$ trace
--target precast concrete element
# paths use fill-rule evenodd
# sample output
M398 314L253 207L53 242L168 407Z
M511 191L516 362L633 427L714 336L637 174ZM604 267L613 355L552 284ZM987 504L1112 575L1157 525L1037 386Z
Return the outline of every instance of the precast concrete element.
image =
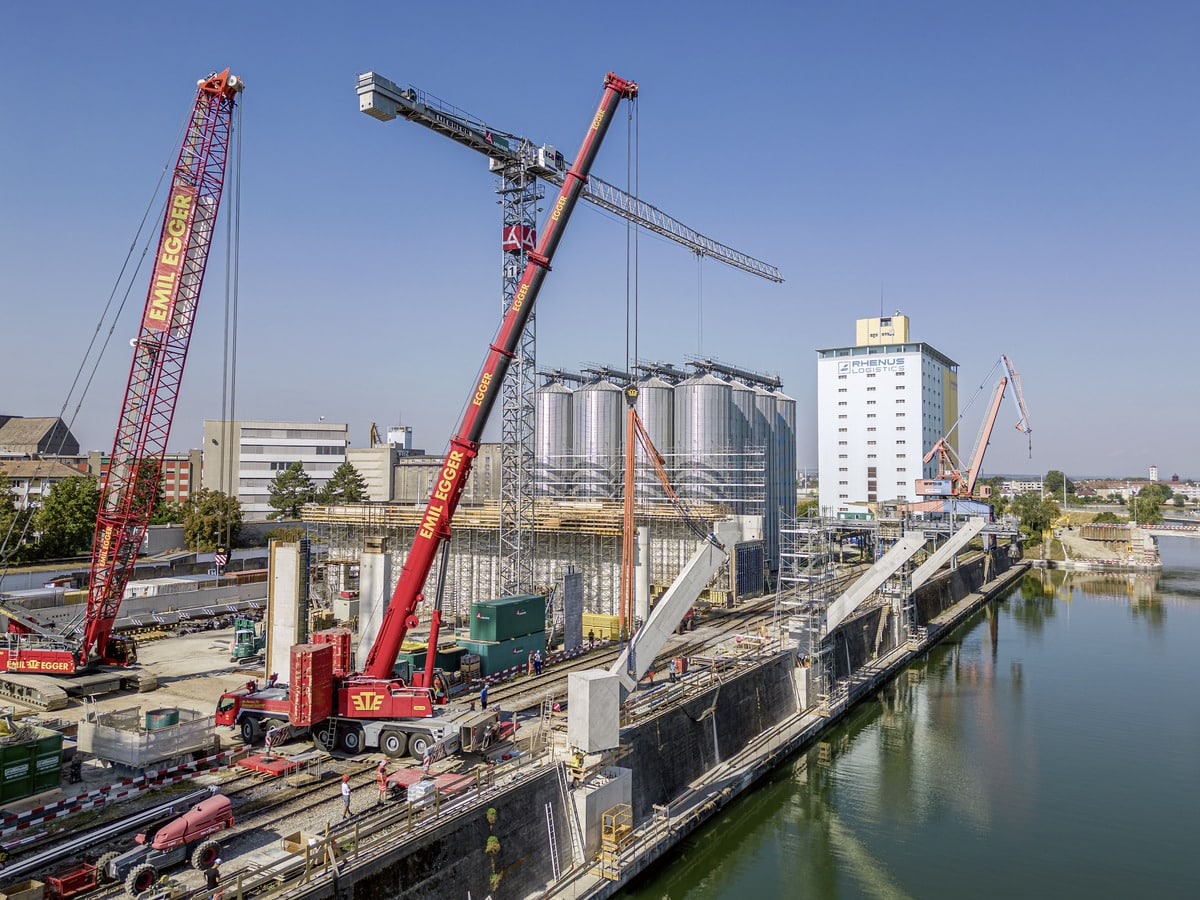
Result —
M983 530L987 523L985 519L977 516L971 518L963 525L917 568L913 571L910 581L910 590L915 591L932 577L976 536Z
M626 768L608 767L590 778L583 787L576 789L572 794L577 817L582 826L585 858L591 859L600 851L602 818L606 811L619 804L632 805L632 771Z
M864 601L870 597L890 577L904 565L926 542L922 534L904 536L844 593L830 605L826 613L826 632L831 632Z
M268 604L265 658L265 674L280 673L284 679L290 671L291 647L305 642L307 635L307 614L301 611L299 599L302 581L308 574L300 572L303 556L299 542L271 541L269 553Z
M649 617L632 639L631 646L622 651L610 669L611 673L618 677L625 692L632 693L689 609L709 583L722 564L726 561L733 546L740 539L742 531L740 522L735 518L719 520L713 524L716 543L709 539L703 540L677 577L655 606Z
M567 735L568 745L590 754L614 748L619 745L619 727L621 694L619 677L600 669L568 674L568 724Z
M363 551L360 557L358 645L357 661L365 660L378 633L386 607L391 597L391 556L388 552Z

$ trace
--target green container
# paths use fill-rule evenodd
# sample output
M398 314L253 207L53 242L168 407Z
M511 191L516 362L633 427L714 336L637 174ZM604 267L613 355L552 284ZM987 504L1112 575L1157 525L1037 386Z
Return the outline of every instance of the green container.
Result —
M545 654L546 643L544 630L534 634L524 635L501 642L490 642L470 640L460 640L459 644L468 652L476 654L480 657L480 675L485 676L493 675L515 666L526 666L530 652L539 651Z
M461 657L468 652L465 648L454 646L456 647L444 647L439 649L435 657L435 666L440 669L447 672L459 671L461 664Z
M29 726L34 738L18 743L0 744L0 803L24 798L61 786L62 752L63 737L61 733L47 729Z
M427 653L424 649L419 651L405 652L398 654L397 661L408 665L411 671L422 670L425 665Z
M471 641L502 642L514 638L536 634L545 630L545 595L518 595L471 604L470 615L470 637Z
M171 709L166 708L148 711L145 715L145 730L151 731L173 726L179 724L179 712L177 708Z

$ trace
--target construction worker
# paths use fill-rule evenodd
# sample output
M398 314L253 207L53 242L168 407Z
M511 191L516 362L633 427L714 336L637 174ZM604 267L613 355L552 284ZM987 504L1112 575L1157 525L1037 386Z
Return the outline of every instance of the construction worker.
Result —
M481 710L486 710L488 701L488 687L486 683L484 683L480 690L479 698Z
M670 658L668 665L669 679L671 683L676 683L678 668L675 658Z
M534 674L540 676L543 666L543 658L540 651L535 651L533 656Z
M220 873L219 868L222 863L222 859L218 858L214 860L211 866L204 870L204 874L207 888L210 892L210 900L217 900L222 894L220 887Z
M386 801L387 791L387 781L386 762L382 760L378 764L376 776L378 795L377 803L381 804Z
M348 818L351 814L350 802L351 790L349 783L349 774L343 776L341 784L341 794L343 802L343 819Z

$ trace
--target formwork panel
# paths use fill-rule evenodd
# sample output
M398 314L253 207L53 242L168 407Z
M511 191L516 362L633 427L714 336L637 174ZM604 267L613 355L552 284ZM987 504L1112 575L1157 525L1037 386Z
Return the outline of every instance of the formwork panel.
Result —
M78 724L78 750L106 760L135 768L140 768L156 763L212 748L215 719L213 714L180 708L178 724L150 729L145 729L146 715L138 706L108 713L94 714ZM161 714L161 709L153 711Z

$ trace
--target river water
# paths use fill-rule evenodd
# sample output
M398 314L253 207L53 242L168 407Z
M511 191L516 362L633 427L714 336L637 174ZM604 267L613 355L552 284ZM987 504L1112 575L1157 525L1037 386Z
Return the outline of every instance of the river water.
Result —
M621 897L657 900L800 898L1200 897L1200 539L1161 538L1162 574L1132 576L1033 571L1002 600L992 603L835 728L686 841Z

